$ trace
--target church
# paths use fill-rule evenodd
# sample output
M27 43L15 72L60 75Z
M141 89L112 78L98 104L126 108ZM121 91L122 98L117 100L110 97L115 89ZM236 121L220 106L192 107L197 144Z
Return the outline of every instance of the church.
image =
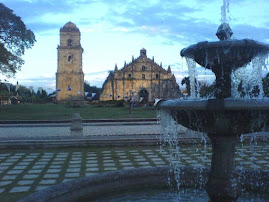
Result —
M56 76L56 103L63 103L72 102L81 105L84 103L84 74L82 68L82 57L83 49L80 42L81 36L79 29L71 22L67 22L60 30L60 44L57 49L58 49L58 64Z
M147 57L147 51L144 49L140 49L140 56L136 58L132 57L132 62L125 64L122 69L118 69L117 65L115 66L115 70L111 71L103 85L102 91L100 97L100 101L117 100L132 100L144 103L152 102L156 99L169 99L178 98L180 94L180 90L175 78L174 74L172 74L170 66L166 70L154 61L154 57L151 59ZM68 21L60 30L60 44L58 47L58 63L56 77L56 103L65 103L70 102L81 105L84 103L84 75L82 67L82 57L83 49L80 42L81 40L81 36L80 31L74 23Z
M132 57L132 61L128 64L125 63L123 69L118 69L117 65L115 66L115 70L110 72L106 80L103 85L102 92L100 96L100 101L117 100L132 100L137 101L143 103L152 102L156 99L167 99L178 98L180 94L180 90L175 77L172 73L169 65L167 70L161 67L163 66L158 64L154 61L154 57L151 59L147 57L147 53L144 48L140 50L140 56L137 58Z

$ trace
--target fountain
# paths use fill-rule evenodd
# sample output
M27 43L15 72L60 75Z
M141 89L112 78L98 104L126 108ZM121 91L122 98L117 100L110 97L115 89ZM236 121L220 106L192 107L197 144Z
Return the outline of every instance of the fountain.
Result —
M192 59L205 68L212 70L216 77L215 94L215 98L206 100L171 100L165 101L159 104L159 108L167 112L180 124L192 130L206 133L210 139L212 144L212 157L211 168L208 180L206 184L206 190L209 196L212 201L236 201L241 192L241 186L238 181L237 175L234 171L234 156L236 143L241 134L262 131L269 125L269 101L264 99L240 100L231 98L231 76L232 72L252 61L256 57L264 55L269 52L269 46L249 39L237 40L230 40L233 32L227 23L223 23L219 27L216 34L221 41L215 42L201 42L186 48L181 51L181 56Z
M190 60L192 59L205 68L212 70L216 77L215 95L215 99L179 99L175 100L159 101L157 107L168 114L178 123L192 130L207 133L212 145L212 156L211 167L207 178L208 168L198 169L194 167L186 167L178 169L178 179L172 179L173 168L169 167L164 167L132 169L106 173L89 177L86 177L56 185L28 196L21 201L63 201L98 200L99 197L105 194L110 195L107 199L111 200L111 196L117 191L121 193L139 189L147 193L148 187L154 187L160 189L168 188L167 178L170 179L169 184L176 184L180 179L180 185L176 187L197 187L202 188L200 182L207 180L205 187L209 196L212 201L236 201L241 193L241 186L249 190L253 189L268 192L268 187L269 171L252 171L242 170L241 174L245 176L239 182L237 174L234 168L234 156L236 143L241 134L260 131L269 126L269 101L265 99L233 99L231 96L231 76L232 72L239 68L244 66L250 62L255 58L269 53L269 45L246 39L240 40L230 40L233 33L230 27L225 21L225 14L224 21L218 29L216 34L221 41L215 42L201 42L183 49L180 54ZM195 68L192 61L188 62ZM251 181L256 181L254 186Z

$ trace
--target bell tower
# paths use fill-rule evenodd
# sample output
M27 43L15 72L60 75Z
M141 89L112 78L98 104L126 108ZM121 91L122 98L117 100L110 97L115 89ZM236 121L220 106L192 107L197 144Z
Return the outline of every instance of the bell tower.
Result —
M60 30L60 44L57 49L58 49L58 64L56 76L56 97L57 103L65 103L69 101L79 104L83 104L84 98L84 74L82 70L82 56L83 50L80 43L81 35L79 29L71 22L67 22Z

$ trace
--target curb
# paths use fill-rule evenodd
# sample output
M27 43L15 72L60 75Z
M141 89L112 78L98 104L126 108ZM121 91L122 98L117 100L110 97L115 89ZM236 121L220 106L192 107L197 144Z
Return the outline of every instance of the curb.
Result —
M0 124L35 124L39 123L40 124L53 123L57 124L62 123L71 123L71 119L69 120L0 120ZM83 118L82 123L99 123L97 122L104 123L108 123L125 122L157 122L158 119L156 118L152 119L84 119Z

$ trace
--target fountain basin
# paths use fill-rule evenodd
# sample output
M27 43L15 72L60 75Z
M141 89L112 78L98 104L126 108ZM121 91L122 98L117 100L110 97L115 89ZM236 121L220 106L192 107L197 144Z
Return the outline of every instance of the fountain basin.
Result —
M97 200L101 199L104 195L109 196L107 200L113 200L113 194L118 193L130 192L138 190L146 192L149 189L165 189L170 188L175 190L176 186L170 187L167 182L168 177L170 177L172 186L176 184L173 180L173 169L168 166L163 167L130 169L126 170L104 173L88 177L81 178L74 180L62 183L34 193L19 201L22 202L54 201L84 201ZM243 170L239 171L242 175L241 182L245 190L250 191L263 195L269 191L269 171L253 171ZM208 173L208 169L199 167L182 167L180 171L181 187L204 188Z
M160 103L159 108L165 110L180 124L192 130L211 134L220 135L230 135L234 134L239 135L245 133L258 132L266 130L269 125L269 99L245 100L221 99L197 100L186 100L178 99L176 100L168 100L164 102Z

